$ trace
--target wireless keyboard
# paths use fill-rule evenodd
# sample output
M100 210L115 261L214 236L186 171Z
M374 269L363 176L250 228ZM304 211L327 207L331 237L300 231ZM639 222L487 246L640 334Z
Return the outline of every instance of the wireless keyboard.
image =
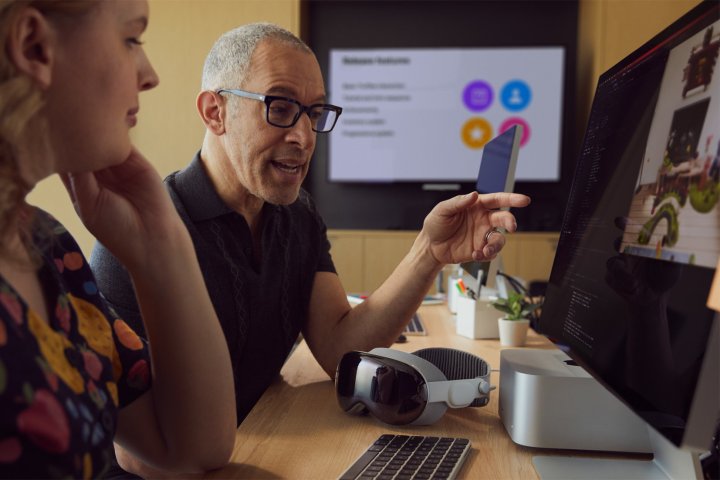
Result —
M350 468L341 475L340 480L385 478L390 479L454 479L459 472L470 450L471 445L469 439L425 436L413 436L386 434L379 437L354 463Z

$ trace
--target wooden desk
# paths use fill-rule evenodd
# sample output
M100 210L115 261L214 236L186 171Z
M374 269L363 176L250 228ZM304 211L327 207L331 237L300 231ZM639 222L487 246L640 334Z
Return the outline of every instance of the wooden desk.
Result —
M355 416L344 413L337 405L333 383L321 369L303 341L293 353L281 372L282 378L273 383L238 429L232 463L221 470L208 474L207 478L260 478L325 479L338 478L381 433L466 437L472 441L472 450L460 474L460 478L493 478L538 479L531 460L538 450L518 446L512 442L498 416L498 389L492 391L489 405L481 408L448 409L447 413L434 425L399 427L386 425L369 416ZM429 336L409 336L406 344L395 344L393 348L411 352L425 347L449 347L471 352L485 359L495 371L491 375L493 385L499 386L500 346L498 340L472 340L456 335L453 318L445 305L421 307L420 314ZM543 337L530 333L526 347L555 348Z

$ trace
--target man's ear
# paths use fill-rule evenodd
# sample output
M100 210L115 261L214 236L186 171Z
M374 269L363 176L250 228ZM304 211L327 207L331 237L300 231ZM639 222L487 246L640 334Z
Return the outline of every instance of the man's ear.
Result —
M208 90L200 92L196 100L196 105L200 116L207 129L217 136L223 135L226 131L224 123L226 110L220 94Z
M6 47L6 51L11 61L19 72L28 76L43 89L49 87L52 77L52 70L54 54L53 50L54 31L44 16L36 8L26 7L19 12L10 28Z

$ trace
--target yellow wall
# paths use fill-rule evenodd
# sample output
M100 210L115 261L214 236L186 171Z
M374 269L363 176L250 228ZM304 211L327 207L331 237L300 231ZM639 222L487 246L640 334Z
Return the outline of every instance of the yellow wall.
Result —
M604 72L655 35L668 25L698 4L700 0L579 0L578 73L578 119L584 124L587 117L598 77Z
M299 35L299 0L150 0L150 25L144 37L146 51L160 78L160 87L140 95L141 107L138 124L132 132L134 143L155 166L163 176L186 165L201 145L204 130L195 110L195 99L199 90L203 61L209 49L220 34L241 24L259 21L267 21L278 24ZM94 240L76 216L65 190L56 176L42 181L29 197L30 202L52 213L72 232L86 255L90 254Z

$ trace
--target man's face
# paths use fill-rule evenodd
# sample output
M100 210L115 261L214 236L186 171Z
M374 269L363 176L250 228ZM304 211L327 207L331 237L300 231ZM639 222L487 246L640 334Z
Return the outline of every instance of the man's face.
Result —
M229 99L226 121L226 133L223 140L233 173L237 178L239 190L246 190L250 194L272 204L285 205L294 202L297 198L301 184L307 174L311 157L316 143L316 134L311 128L310 118L304 113L292 128L279 128L266 123L266 104L255 100L234 97ZM325 93L321 71L314 55L274 40L265 40L258 45L253 55L245 83L240 86L227 86L265 95L278 95L292 98L305 105L325 102Z

